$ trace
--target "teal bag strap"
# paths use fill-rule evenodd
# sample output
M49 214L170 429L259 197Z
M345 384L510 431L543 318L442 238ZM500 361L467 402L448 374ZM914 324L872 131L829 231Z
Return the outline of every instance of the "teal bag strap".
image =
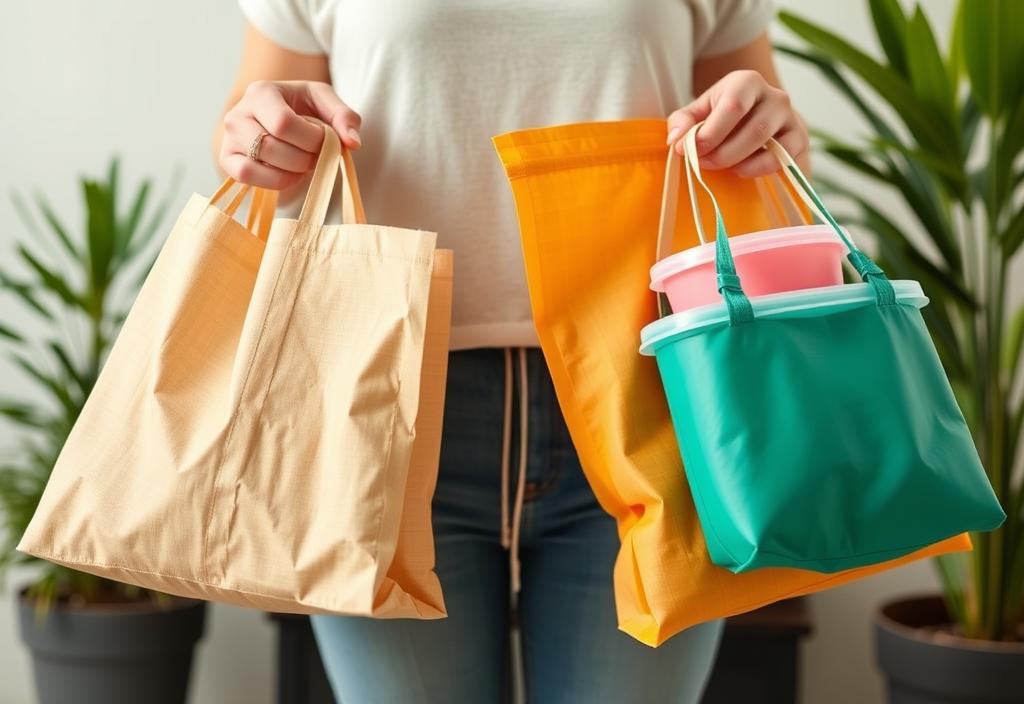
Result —
M753 310L748 298L742 290L732 257L721 209L712 191L704 182L698 168L695 175L710 198L715 211L716 221L716 267L718 290L723 297L729 311L731 321L738 322L753 320ZM678 197L679 171L680 162L689 163L689 159L677 156L674 147L670 145L666 164L656 254L656 262L668 256L672 245ZM699 240L703 245L707 241L690 170L688 166L686 170L687 184L695 226ZM664 292L658 294L659 318L672 313Z
M741 282L736 270L721 209L712 191L703 179L698 160L695 139L697 130L702 123L698 123L688 131L684 138L684 160L686 167L687 185L697 231L702 244L705 240L694 184L695 178L710 198L715 214L715 239L717 287L728 309L730 324L737 324L752 321L754 317L752 305L742 289Z
M718 288L728 309L731 325L754 320L752 307L736 271L723 215L713 192L703 179L696 149L696 133L703 123L697 123L683 136L684 152L682 158L677 155L673 145L668 148L656 257L660 260L668 256L673 238L678 191L679 161L685 164L687 183L693 217L698 236L702 244L707 241L697 199L694 181L698 182L710 198L715 215L716 269ZM848 249L847 259L862 279L872 287L878 305L895 305L895 293L886 275L869 256L857 248L849 234L836 221L790 155L776 140L772 139L764 146L779 160L784 175L808 208L819 220L830 225ZM663 317L670 313L664 294L658 294L659 314Z
M896 303L894 290L883 270L866 254L857 248L849 234L838 223L826 207L820 197L789 153L772 137L765 146L779 161L787 178L808 207L820 220L829 224L847 247L848 251L847 259L863 280L872 287L879 305L892 305Z

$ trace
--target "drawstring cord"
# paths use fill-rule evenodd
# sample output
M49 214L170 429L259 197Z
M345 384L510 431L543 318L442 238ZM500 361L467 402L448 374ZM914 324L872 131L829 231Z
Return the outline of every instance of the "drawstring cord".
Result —
M512 378L511 349L506 347L504 351L504 401L501 464L501 544L503 548L509 549L511 544L508 512L508 503L510 464L509 454L510 450L511 434Z
M512 592L517 594L520 589L520 568L519 553L520 531L525 493L528 446L528 409L529 405L526 348L519 347L518 354L520 402L519 407L519 457L516 494L510 524L508 513L508 503L510 476L511 427L512 395L512 355L511 348L504 348L505 370L505 382L501 474L501 545L509 551L509 562Z

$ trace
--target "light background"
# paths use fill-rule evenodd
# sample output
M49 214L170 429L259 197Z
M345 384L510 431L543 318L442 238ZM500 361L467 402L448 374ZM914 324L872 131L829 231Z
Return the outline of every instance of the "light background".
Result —
M13 241L23 230L6 195L44 190L66 222L78 224L82 214L76 178L83 173L101 175L114 152L124 156L124 184L147 175L166 185L175 165L183 167L178 207L192 190L210 193L217 182L209 147L211 131L237 68L243 19L231 0L178 0L172 2L97 0L86 2L4 2L0 22L0 257L11 258ZM931 566L924 562L811 597L816 633L804 645L802 685L805 703L862 704L882 701L882 684L872 659L871 618L878 604L891 596L935 589L936 583ZM200 704L270 704L274 689L273 629L261 612L217 605L210 609L207 634L197 653L191 701ZM0 704L24 704L32 701L30 658L17 633L13 590L30 576L23 571L11 574L0 604ZM839 132L859 130L859 122L812 71L780 58L784 82L809 124ZM865 1L779 0L782 7L830 27L857 43L872 43ZM944 41L955 0L928 0L925 4ZM24 383L6 366L0 366L0 390L17 394ZM896 209L895 200L872 193L882 207ZM0 428L0 447L7 446L8 428ZM822 172L834 171L820 158L815 166ZM0 318L15 317L6 302ZM773 36L785 40L785 32L776 25Z

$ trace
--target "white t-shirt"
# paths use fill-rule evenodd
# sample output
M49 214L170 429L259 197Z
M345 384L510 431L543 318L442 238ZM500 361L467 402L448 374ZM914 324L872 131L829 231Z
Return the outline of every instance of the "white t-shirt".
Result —
M362 147L353 153L368 221L438 232L439 246L454 249L455 273L451 348L536 345L512 194L490 137L514 130L573 122L661 117L690 102L693 58L729 52L744 46L763 32L774 13L769 0L238 0L243 12L255 28L287 50L328 55L333 86L344 101L362 117Z

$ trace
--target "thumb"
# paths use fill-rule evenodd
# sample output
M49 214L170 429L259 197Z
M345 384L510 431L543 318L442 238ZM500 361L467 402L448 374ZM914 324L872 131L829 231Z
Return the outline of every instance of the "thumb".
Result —
M666 143L674 145L677 152L682 154L682 138L690 128L707 117L711 111L710 95L706 92L684 107L680 108L670 114L667 119L668 125L668 135Z
M361 125L361 117L346 104L342 100L328 83L312 82L307 85L306 100L310 113L330 125L348 149L358 148L361 144L359 129Z

